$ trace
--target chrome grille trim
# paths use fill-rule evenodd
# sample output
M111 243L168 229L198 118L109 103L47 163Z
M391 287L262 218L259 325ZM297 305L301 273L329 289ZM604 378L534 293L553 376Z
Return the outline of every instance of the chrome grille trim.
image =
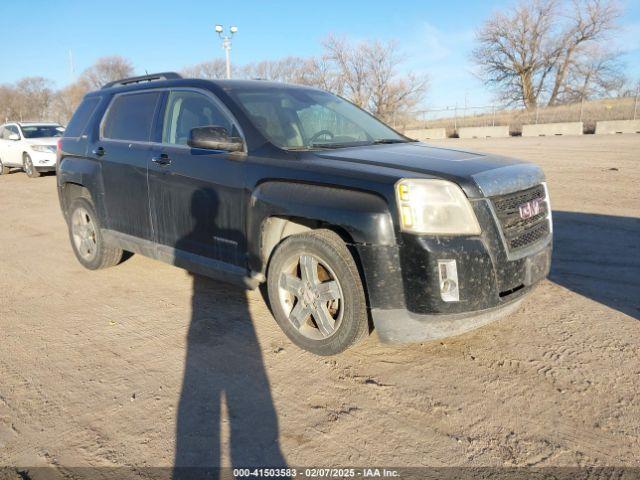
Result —
M494 218L500 230L503 243L509 257L519 257L526 256L531 248L549 240L552 233L551 211L547 187L544 182L529 188L507 194L492 197L488 199ZM540 212L535 216L525 219L520 218L519 206L535 199L541 199Z

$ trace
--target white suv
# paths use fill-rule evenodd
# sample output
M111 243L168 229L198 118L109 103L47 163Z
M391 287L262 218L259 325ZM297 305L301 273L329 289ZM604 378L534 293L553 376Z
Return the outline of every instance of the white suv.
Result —
M39 177L41 172L48 171L54 171L56 167L56 159L57 137L62 137L65 128L56 123L22 122L15 123L6 123L0 127L0 175L8 173L9 169L13 167L22 168L30 178Z

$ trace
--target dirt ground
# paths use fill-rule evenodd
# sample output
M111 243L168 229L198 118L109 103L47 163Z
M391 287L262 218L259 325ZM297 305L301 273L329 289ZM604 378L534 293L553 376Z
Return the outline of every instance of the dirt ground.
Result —
M195 464L245 465L254 461L295 466L640 466L640 135L441 141L438 145L504 154L539 162L547 174L555 217L555 248L552 275L533 292L518 313L471 333L442 341L394 347L380 345L375 336L339 357L320 358L297 349L282 335L257 291L248 293L136 255L118 267L96 272L85 271L73 256L59 209L53 175L31 180L19 171L0 178L0 466L99 466L150 467Z

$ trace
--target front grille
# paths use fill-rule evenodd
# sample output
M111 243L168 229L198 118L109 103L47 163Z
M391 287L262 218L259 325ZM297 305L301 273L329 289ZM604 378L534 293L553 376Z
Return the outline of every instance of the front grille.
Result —
M536 199L545 200L545 190L542 184L525 190L500 196L490 197L508 247L510 251L522 249L547 237L550 233L550 227L548 219L548 205L546 201L540 202L540 212L533 216L525 219L520 216L520 206Z

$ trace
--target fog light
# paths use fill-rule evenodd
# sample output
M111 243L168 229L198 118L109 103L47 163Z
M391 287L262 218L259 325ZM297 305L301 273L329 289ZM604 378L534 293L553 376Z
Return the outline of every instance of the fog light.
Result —
M440 286L441 299L446 302L450 302L459 301L459 290L456 260L438 260L438 266Z

